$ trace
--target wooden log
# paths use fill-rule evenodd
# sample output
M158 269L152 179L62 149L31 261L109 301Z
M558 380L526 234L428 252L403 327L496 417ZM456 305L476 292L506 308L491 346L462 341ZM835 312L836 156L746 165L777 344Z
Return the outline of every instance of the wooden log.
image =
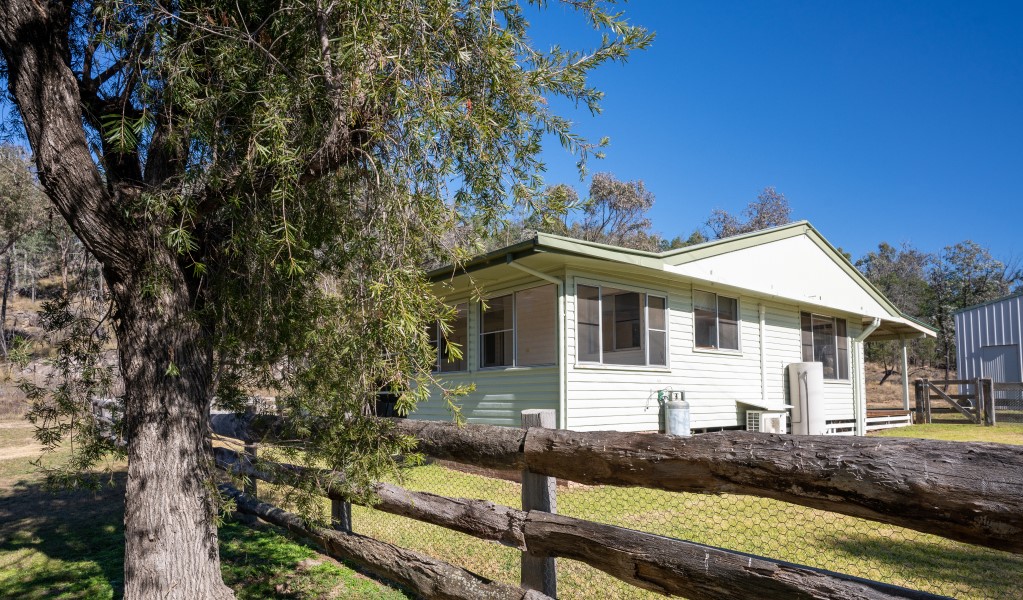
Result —
M806 567L607 525L535 511L528 514L525 525L526 542L531 552L573 559L586 563L634 586L667 595L680 595L693 600L716 600L722 598L755 598L764 600L827 599L934 599L938 596Z
M723 432L690 438L610 432L571 432L563 430L521 430L488 426L411 422L398 428L407 433L421 431L427 434L422 451L457 462L478 462L490 468L520 469L526 466L533 472L582 483L636 486L677 491L757 495L854 516L889 523L953 539L1023 554L1023 447L996 444L827 436L787 436L742 432ZM513 452L520 444L527 454Z
M523 588L539 590L552 597L557 597L557 574L555 558L536 554L526 551L521 555L520 583ZM557 513L556 490L556 478L536 474L524 469L522 473L521 500L523 511L537 510L552 513ZM521 411L521 424L523 429L538 427L552 429L556 427L556 415L554 410L546 409L533 409Z
M529 471L582 483L645 487L676 491L756 495L905 527L954 539L1019 553L1023 552L1023 447L988 443L963 443L913 439L822 436L790 436L745 432L710 433L687 438L626 433L530 429L524 446Z
M522 529L526 514L524 511L482 500L446 497L423 492L413 492L391 484L380 483L373 488L379 500L372 508L393 514L408 517L522 550L526 549Z
M403 434L414 436L419 439L418 451L435 458L470 464L481 467L503 470L522 470L525 466L522 453L522 447L526 432L518 429L487 425L467 425L459 426L452 423L396 419L397 431Z
M371 508L392 514L408 517L525 551L522 530L526 512L487 501L447 497L423 492L413 492L392 484L376 483L373 490L378 502ZM308 470L297 465L263 462L268 468L260 469L249 463L244 455L226 448L215 448L217 466L233 474L254 477L272 483L282 483L280 479L274 476L273 471L299 475L306 474ZM341 502L346 499L335 491L328 491L327 496L334 502Z
M534 591L528 591L512 585L489 580L466 570L436 559L371 538L307 524L299 516L253 498L228 485L221 485L223 495L233 500L239 512L256 516L268 522L283 528L295 535L311 540L322 548L326 554L338 559L352 561L371 573L397 582L415 591L420 596L433 599L460 600L490 599L497 600L541 600L549 597Z
M446 527L485 539L496 540L521 549L529 548L537 556L561 556L585 562L633 585L661 593L682 594L692 598L744 597L779 598L930 598L934 596L810 568L611 526L565 517L555 517L542 511L525 512L483 501L456 499L410 491L388 484L377 484L380 501L374 508ZM234 467L265 476L266 472L256 470L245 464L245 455L233 453L238 461ZM257 512L247 511L242 510L287 527ZM222 457L233 454L227 450Z

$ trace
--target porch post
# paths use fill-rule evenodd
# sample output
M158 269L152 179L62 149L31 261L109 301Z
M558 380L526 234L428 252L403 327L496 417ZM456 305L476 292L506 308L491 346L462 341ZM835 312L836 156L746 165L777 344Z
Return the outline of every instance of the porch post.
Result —
M908 374L908 358L907 341L900 335L901 348L902 374L903 402L903 409L908 411L910 407L910 398Z

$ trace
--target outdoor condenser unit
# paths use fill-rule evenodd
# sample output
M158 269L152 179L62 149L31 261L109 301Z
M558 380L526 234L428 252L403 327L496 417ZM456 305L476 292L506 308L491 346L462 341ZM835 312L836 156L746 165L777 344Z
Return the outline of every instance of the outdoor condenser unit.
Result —
M787 412L783 411L746 410L746 430L748 431L781 434L787 434Z

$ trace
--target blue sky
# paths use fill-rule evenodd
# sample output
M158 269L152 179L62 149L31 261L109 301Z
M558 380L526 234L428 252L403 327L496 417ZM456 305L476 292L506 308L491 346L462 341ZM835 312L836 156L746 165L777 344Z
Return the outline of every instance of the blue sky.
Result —
M859 257L881 242L908 243L929 252L971 238L1005 261L1023 256L1023 180L1023 2L672 2L634 1L623 6L631 21L657 31L654 45L622 65L603 66L592 80L607 93L603 114L595 119L580 111L571 113L581 132L594 139L611 136L606 160L591 163L591 172L609 171L623 179L642 179L658 198L651 214L655 229L668 237L688 233L704 222L714 207L738 212L766 186L774 186L789 198L794 218L810 220L832 243ZM595 38L577 18L559 6L534 19L533 38L543 45L557 39L566 47L592 47ZM552 139L544 149L548 183L569 182L583 190L572 158Z

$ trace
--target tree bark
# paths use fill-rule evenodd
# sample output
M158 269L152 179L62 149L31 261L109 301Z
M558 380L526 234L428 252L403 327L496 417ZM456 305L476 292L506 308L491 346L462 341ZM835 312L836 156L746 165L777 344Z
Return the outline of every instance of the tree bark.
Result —
M212 392L212 351L203 330L190 313L193 300L184 281L173 279L147 297L138 286L111 286L118 312L115 322L122 373L126 389L125 420L129 462L125 506L125 598L231 598L234 593L222 583L216 525L216 493L211 475L212 450L206 421Z
M142 183L117 176L108 168L106 176L100 175L83 128L83 110L79 82L68 63L75 2L0 1L0 52L6 62L8 88L14 97L46 194L88 250L100 261L116 309L114 317L122 371L127 392L125 411L129 465L125 515L125 598L193 599L233 597L222 581L214 516L214 489L210 474L210 452L205 413L210 396L211 352L204 333L191 317L196 299L185 270L177 264L173 253L154 240L161 239L144 221L127 215Z
M12 256L13 250L11 250L6 257L6 266L2 294L2 299L0 299L0 350L6 359L8 355L8 350L6 320L8 301L12 278L13 261Z

